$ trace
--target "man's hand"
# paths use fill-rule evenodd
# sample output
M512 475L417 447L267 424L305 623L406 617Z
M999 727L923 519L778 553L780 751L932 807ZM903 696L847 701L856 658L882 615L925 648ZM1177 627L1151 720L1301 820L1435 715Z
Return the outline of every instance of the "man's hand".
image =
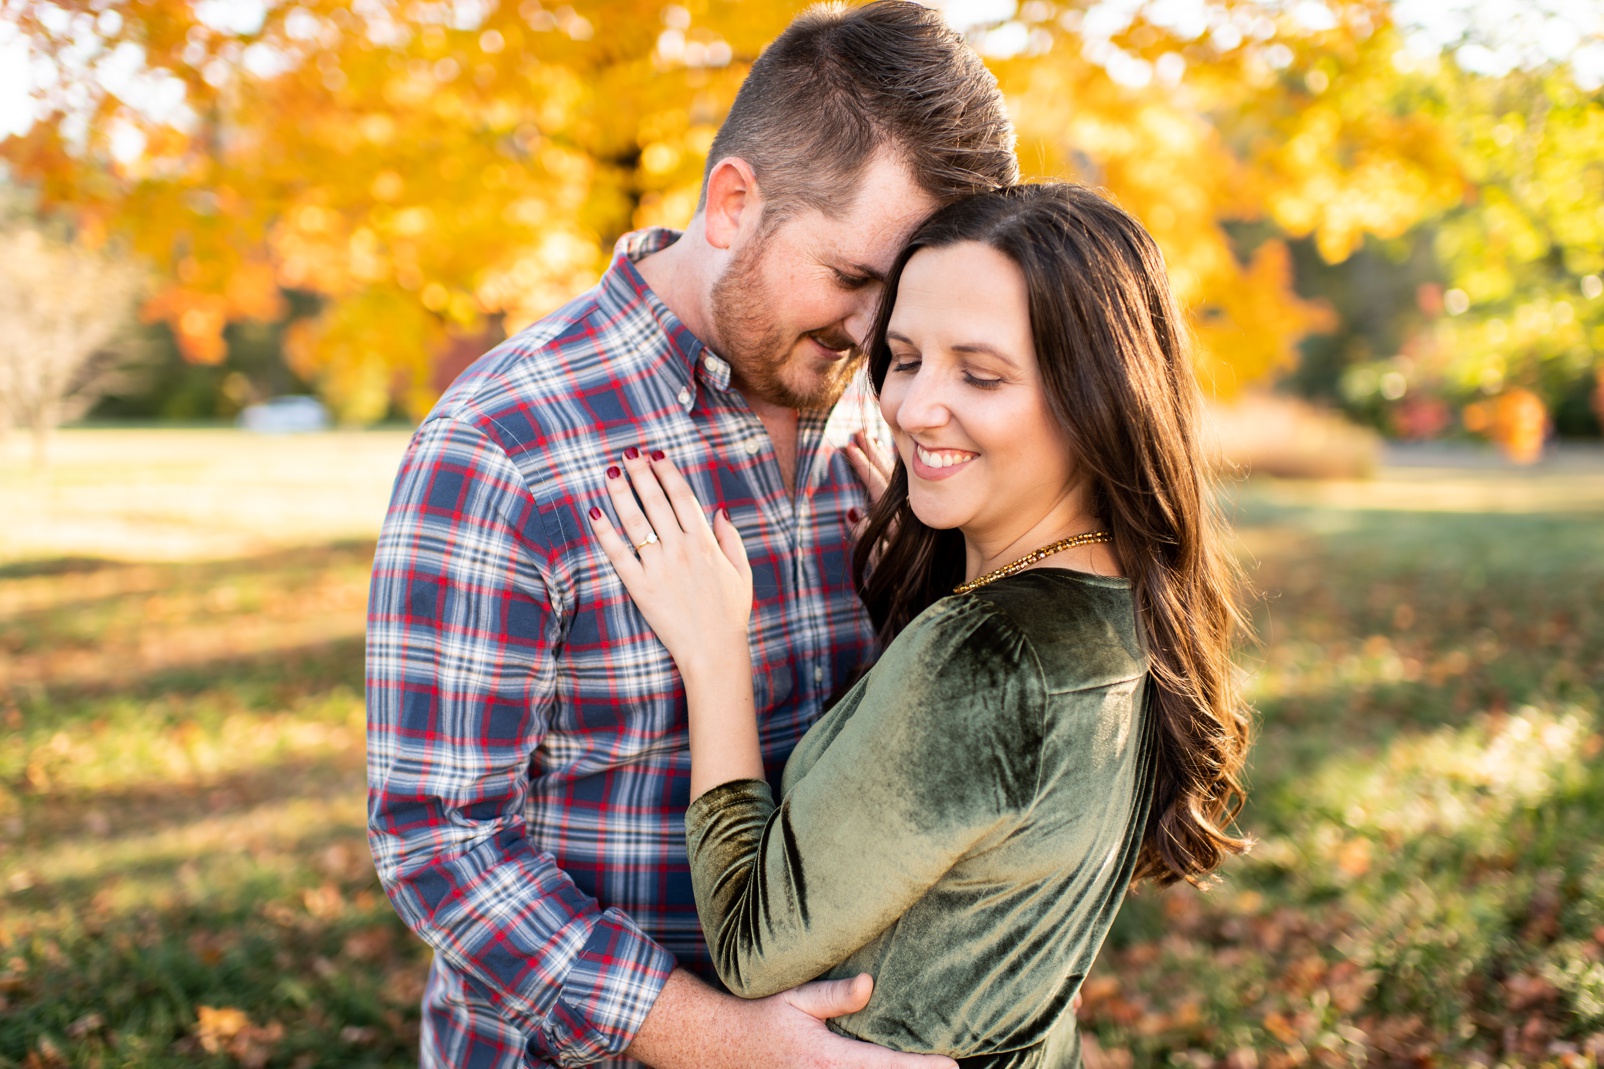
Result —
M674 970L627 1054L658 1069L955 1069L956 1062L943 1056L900 1053L840 1036L826 1028L824 1020L857 1011L869 1002L873 981L866 973L848 980L812 982L761 1000L745 1000L718 993L683 970Z
M894 470L895 457L877 442L861 430L855 432L845 450L848 462L865 487L870 505L876 503L884 493Z

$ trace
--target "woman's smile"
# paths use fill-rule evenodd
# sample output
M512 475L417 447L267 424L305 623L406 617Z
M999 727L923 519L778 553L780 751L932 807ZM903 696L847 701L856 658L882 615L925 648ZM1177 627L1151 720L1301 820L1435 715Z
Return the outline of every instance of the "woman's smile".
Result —
M1072 532L1086 528L1072 489L1074 467L1066 434L1049 405L1034 347L1025 280L1019 265L1002 253L976 241L917 251L904 267L885 335L892 358L880 391L881 407L909 476L909 505L922 524L939 529L959 528L981 561L1012 550L1017 555L1060 537L1059 527Z
M916 477L929 480L936 480L949 478L980 455L976 452L949 448L928 448L914 441L911 470Z

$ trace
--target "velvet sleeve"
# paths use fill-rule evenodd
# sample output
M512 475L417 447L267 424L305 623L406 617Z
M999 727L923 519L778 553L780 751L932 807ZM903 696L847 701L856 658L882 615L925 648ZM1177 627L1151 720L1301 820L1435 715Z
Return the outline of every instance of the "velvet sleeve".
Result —
M1045 683L1031 646L1005 616L974 597L945 600L921 616L892 644L861 686L813 730L834 734L777 807L767 784L747 779L720 785L695 800L686 813L687 843L698 911L720 978L741 997L763 997L820 976L892 924L958 860L1006 835L1033 801L1038 783Z

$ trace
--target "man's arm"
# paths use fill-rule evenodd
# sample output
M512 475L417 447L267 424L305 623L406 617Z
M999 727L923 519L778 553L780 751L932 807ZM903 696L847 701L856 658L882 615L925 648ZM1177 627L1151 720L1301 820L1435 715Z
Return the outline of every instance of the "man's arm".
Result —
M551 649L561 627L544 578L548 540L523 477L499 446L474 427L443 417L421 427L401 470L376 555L369 608L368 683L369 837L379 875L400 916L549 1060L582 1064L618 1054L638 1032L675 962L618 910L604 910L525 837L526 763L543 736L552 700Z

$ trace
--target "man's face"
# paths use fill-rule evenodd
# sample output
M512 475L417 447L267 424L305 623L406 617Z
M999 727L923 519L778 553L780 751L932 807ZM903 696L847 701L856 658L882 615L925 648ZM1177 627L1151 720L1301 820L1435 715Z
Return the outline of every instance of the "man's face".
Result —
M920 189L900 162L881 154L865 167L858 194L849 211L836 218L806 207L772 229L760 228L732 252L732 259L711 292L712 344L731 365L734 384L755 399L791 408L818 409L833 406L862 363L861 346L872 322L887 270L914 229L938 204Z

